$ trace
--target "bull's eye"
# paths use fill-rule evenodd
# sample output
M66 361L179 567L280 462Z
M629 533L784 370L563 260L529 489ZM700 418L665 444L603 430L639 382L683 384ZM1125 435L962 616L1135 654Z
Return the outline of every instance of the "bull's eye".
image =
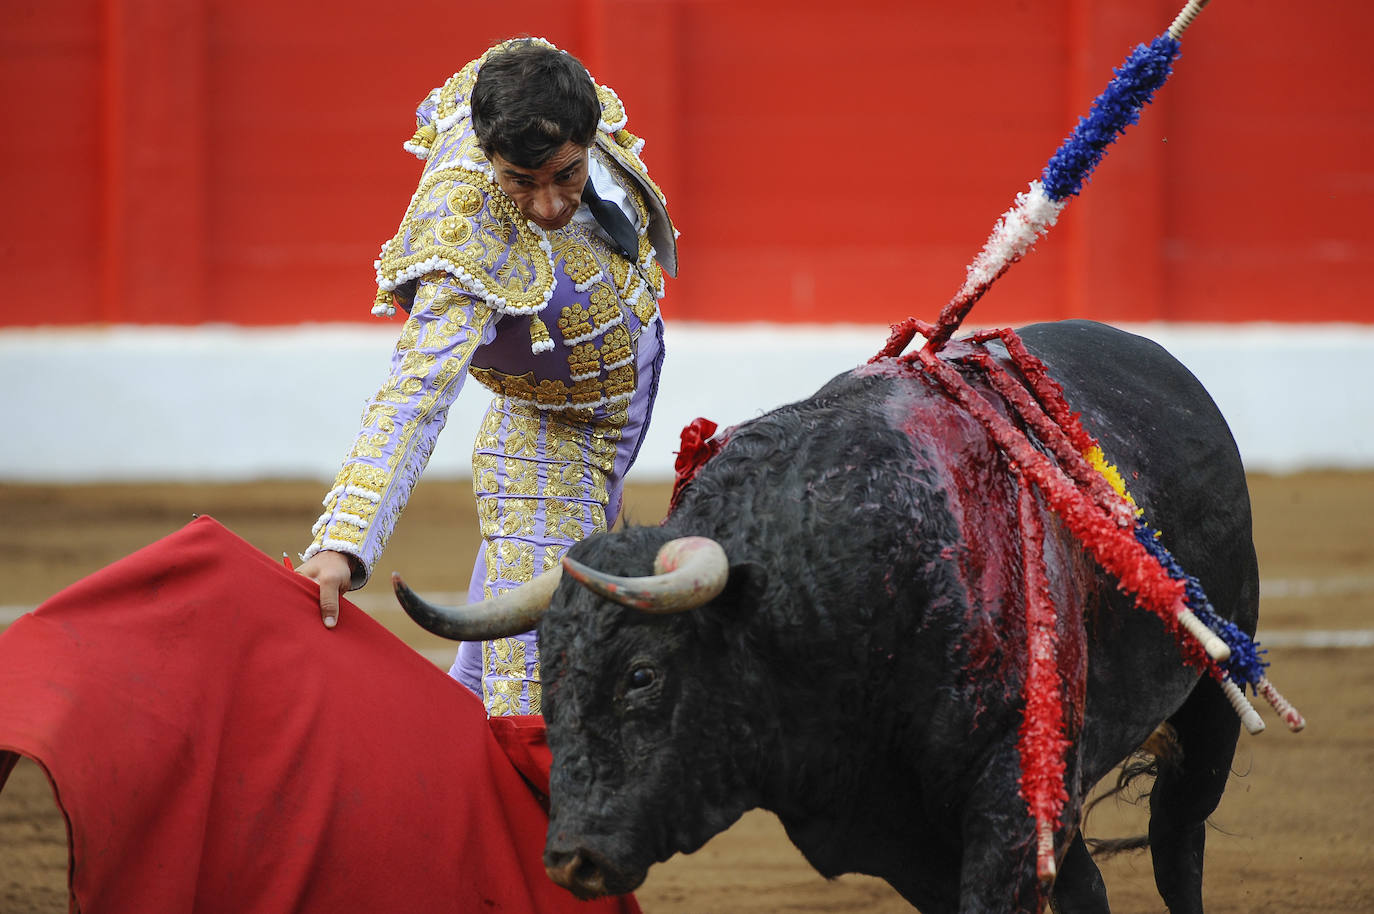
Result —
M631 670L628 683L631 689L641 689L646 688L654 683L657 678L657 673L654 667L646 665L640 665Z

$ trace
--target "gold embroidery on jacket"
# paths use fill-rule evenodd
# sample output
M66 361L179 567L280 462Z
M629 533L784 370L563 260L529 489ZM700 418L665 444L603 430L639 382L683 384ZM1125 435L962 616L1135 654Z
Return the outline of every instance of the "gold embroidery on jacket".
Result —
M372 402L367 408L362 424L362 428L374 427L388 435L395 431L394 419L398 412L397 407L383 403Z
M590 312L579 303L573 303L564 308L557 321L558 326L565 340L575 339L589 335L594 331Z
M483 207L484 201L481 192L472 185L460 184L453 189L449 194L446 201L450 210L457 215L470 218L478 214Z
M395 236L383 245L378 267L379 281L400 282L421 268L437 265L467 286L470 278L481 277L484 301L510 313L533 313L543 309L554 282L552 259L511 199L486 175L468 168L445 165L431 159ZM485 202L483 208L470 216L457 214L450 209L450 200L464 205L474 194ZM500 269L495 268L503 254L506 258Z
M587 283L596 278L602 272L595 258L589 249L580 245L570 244L555 248L555 254L561 256L563 260L563 270L566 276L579 285Z
M377 433L370 435L359 435L349 455L349 459L358 458L366 458L377 459L382 457L382 449L389 441L389 435L385 433Z
M604 338L601 349L602 362L607 365L613 365L627 363L632 357L631 339L629 331L621 324L609 331Z
M581 342L571 348L568 359L571 375L575 378L581 375L600 372L601 364L596 347L590 342Z
M620 316L619 307L620 303L614 291L606 283L597 283L593 288L589 297L590 317L597 330L601 330L613 324Z

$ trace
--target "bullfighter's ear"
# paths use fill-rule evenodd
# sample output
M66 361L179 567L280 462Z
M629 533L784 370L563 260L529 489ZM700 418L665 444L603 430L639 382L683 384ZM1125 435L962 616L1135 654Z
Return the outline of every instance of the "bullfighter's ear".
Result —
M768 583L768 573L765 566L752 562L731 563L726 588L718 599L725 603L752 608L762 602Z

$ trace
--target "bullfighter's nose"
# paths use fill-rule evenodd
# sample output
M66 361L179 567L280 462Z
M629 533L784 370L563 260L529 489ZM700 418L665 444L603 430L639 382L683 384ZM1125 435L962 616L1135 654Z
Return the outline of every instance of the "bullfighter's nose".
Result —
M599 897L607 894L604 874L596 862L584 856L581 851L565 852L550 851L545 853L546 871L553 883L569 890L577 897L584 900Z

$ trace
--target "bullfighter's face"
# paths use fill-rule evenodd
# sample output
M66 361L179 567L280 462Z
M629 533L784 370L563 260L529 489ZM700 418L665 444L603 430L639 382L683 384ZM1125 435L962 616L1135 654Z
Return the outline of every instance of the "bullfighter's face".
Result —
M588 177L588 149L568 141L539 168L527 168L515 165L498 154L492 154L490 158L499 187L516 205L522 215L546 231L558 229L567 225L580 206L582 192Z

